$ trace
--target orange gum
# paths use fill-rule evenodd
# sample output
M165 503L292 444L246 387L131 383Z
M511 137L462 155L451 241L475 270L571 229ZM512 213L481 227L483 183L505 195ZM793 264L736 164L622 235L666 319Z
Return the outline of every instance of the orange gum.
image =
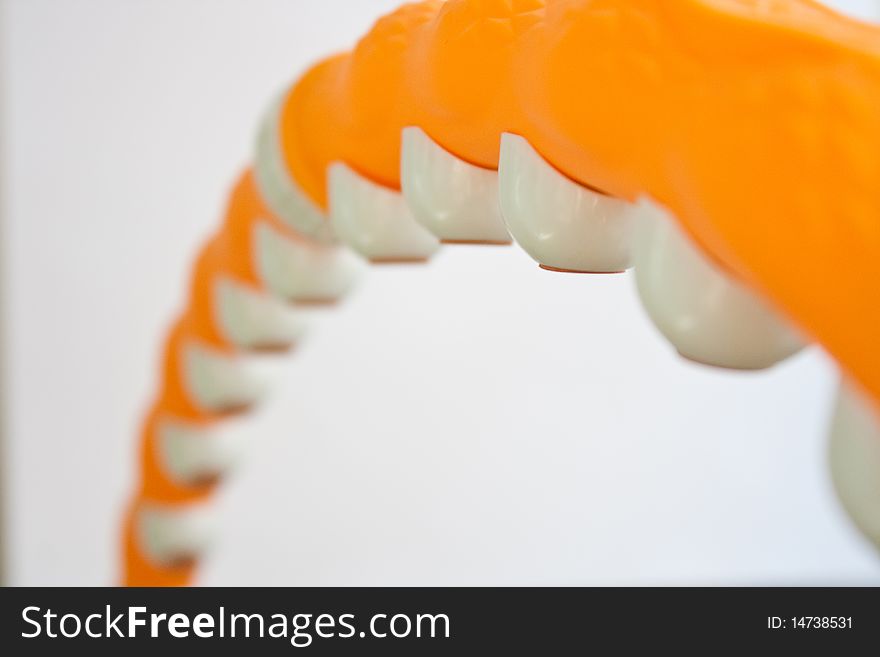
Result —
M843 17L810 0L676 0L454 0L407 5L379 22L350 54L338 55L312 68L288 94L281 117L282 148L290 175L311 199L326 209L325 170L339 159L375 182L399 188L400 129L416 124L459 158L487 168L497 168L499 134L511 131L526 137L553 166L576 181L631 201L646 196L668 207L709 258L764 297L811 338L822 344L875 399L880 399L880 350L874 348L880 326L880 77L880 29Z

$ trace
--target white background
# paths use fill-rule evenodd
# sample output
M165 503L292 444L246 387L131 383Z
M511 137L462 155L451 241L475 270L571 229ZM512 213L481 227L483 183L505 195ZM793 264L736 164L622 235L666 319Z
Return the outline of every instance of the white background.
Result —
M631 276L578 277L543 272L517 248L449 247L430 266L372 269L342 308L316 318L310 338L290 360L272 401L247 420L253 444L247 464L218 498L224 510L221 543L200 574L204 584L603 584L658 583L783 584L880 583L880 560L849 524L833 497L825 462L825 432L836 375L832 365L814 349L765 374L726 373L682 362L658 335L639 306ZM134 476L136 429L156 385L159 339L182 301L191 255L219 219L226 189L248 158L256 122L270 97L315 58L347 46L398 1L288 0L6 0L2 15L4 220L2 249L5 333L6 481L8 571L13 584L104 584L116 581L118 520ZM836 3L867 16L876 2Z

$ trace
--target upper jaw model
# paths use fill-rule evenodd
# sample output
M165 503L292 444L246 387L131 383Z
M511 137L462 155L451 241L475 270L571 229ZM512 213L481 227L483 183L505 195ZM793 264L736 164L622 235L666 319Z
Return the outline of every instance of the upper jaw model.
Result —
M258 402L266 390L255 356L291 347L303 332L297 306L340 299L349 288L358 264L346 249L375 264L429 261L443 243L518 244L546 271L612 274L635 268L633 279L648 316L682 357L709 365L736 370L764 370L815 342L838 362L843 380L831 429L830 464L840 500L864 535L880 547L880 287L880 29L841 16L810 0L757 3L722 0L429 0L408 5L379 20L353 50L317 63L271 105L259 129L254 161L233 189L223 226L198 255L188 308L174 325L166 344L164 377L143 429L142 477L125 526L127 584L186 583L192 579L192 563L210 544L210 493L239 459L238 439L222 431L232 416Z

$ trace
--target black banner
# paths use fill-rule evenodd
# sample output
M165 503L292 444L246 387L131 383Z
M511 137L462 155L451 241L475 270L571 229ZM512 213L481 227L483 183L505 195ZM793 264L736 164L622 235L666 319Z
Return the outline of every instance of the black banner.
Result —
M613 589L592 588L298 589L273 588L167 589L30 589L0 589L0 654L17 655L36 649L36 654L62 654L63 649L86 650L90 655L119 654L141 647L162 650L162 655L193 654L193 649L212 649L222 643L263 654L392 654L411 655L458 654L462 650L510 651L514 654L548 654L595 650L603 654L629 649L699 650L704 654L734 647L797 647L839 649L880 644L880 599L876 588L683 588Z

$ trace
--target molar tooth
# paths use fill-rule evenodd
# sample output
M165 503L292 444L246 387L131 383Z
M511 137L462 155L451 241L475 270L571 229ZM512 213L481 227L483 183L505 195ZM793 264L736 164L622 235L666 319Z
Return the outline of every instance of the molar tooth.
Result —
M139 510L137 518L137 534L142 551L149 560L158 565L168 567L185 565L204 555L215 542L218 524L216 510L207 503L193 503L175 506L153 503L144 503Z
M283 95L273 103L264 117L258 132L254 160L254 176L261 197L272 212L301 234L306 235L322 243L332 243L335 239L331 228L323 213L302 191L288 172L281 149L281 141L279 133L281 111L284 99Z
M354 250L373 262L396 262L425 261L439 249L439 240L415 221L401 194L364 178L342 163L336 163L330 166L328 173L331 222L337 235Z
M631 267L635 224L639 208L631 203L595 192L572 181L554 168L522 137L505 132L502 136L499 166L499 199L504 220L510 233L528 254L545 268L573 272L619 272Z
M227 338L241 348L254 349L286 349L301 336L304 330L304 325L290 308L270 295L250 289L229 279L223 278L217 282L215 292L219 324Z
M832 480L842 503L855 525L880 549L880 414L872 402L853 384L843 383L840 388L831 427L829 457Z
M245 427L234 419L228 419L221 422L203 426L195 425L172 419L164 419L157 426L157 448L166 471L170 478L182 484L194 486L211 482L226 475L241 461L247 436Z
M261 278L273 294L291 301L302 302L330 302L338 300L352 287L360 265L356 257L346 249L338 246L308 244L295 241L285 236L265 222L258 222L256 226L257 267Z
M264 398L269 387L273 372L279 365L277 361L284 361L275 355L267 354L251 354L245 355L220 353L197 344L189 344L185 350L184 357L184 379L194 402L202 409L214 412L233 412L246 409ZM271 364L270 359L277 362Z
M442 148L418 127L407 127L402 132L401 185L403 194L415 219L444 242L509 244L511 240L503 221L498 203L498 173L465 162Z
M648 202L643 202L636 239L635 264L637 288L645 308L656 326L684 357L701 363L735 369L761 369L769 367L795 353L802 347L802 342L790 326L759 298L708 261L665 211Z

